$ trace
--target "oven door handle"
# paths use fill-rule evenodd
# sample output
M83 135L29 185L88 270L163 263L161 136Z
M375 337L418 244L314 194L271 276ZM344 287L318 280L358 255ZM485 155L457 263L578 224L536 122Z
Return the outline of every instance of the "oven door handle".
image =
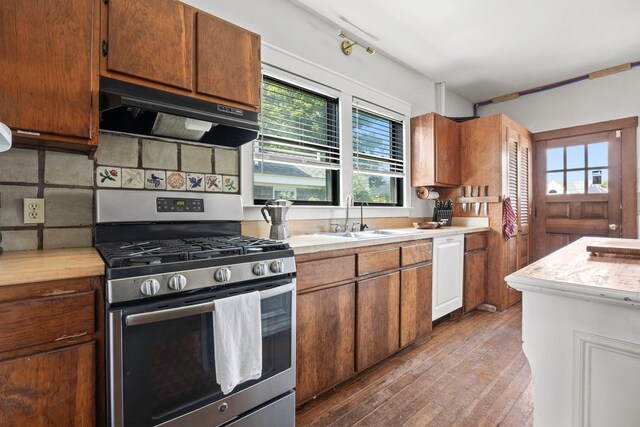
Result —
M215 301L184 307L163 310L152 312L128 315L125 319L126 326L133 326L153 323L166 320L170 320L215 311L214 307ZM294 282L275 288L268 289L260 292L260 298L265 299L280 295L295 290L295 281Z

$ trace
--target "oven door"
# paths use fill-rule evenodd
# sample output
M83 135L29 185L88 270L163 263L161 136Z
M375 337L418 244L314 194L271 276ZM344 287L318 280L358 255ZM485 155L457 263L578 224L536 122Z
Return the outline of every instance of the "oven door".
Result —
M294 390L295 382L295 279L288 278L204 293L109 311L110 424L114 426L146 426L165 425L214 426L228 422ZM213 301L243 292L257 291L261 294L262 337L263 365L261 378L240 384L228 395L224 395L216 381L213 335ZM292 411L291 426L295 419Z

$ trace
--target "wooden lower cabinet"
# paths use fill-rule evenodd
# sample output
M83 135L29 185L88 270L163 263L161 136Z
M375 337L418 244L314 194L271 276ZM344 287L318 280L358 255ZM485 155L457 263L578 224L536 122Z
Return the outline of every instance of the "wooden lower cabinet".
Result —
M465 253L464 264L464 287L463 312L466 313L473 310L479 305L485 302L486 296L487 269L488 255L487 248Z
M432 329L432 264L406 269L401 271L400 299L400 346L403 347L415 341L428 336Z
M355 283L348 284L297 295L297 354L296 361L297 367L296 400L300 402L304 401L352 376L354 371L355 306L356 308Z
M85 277L34 283L0 286L0 426L91 426L104 424L104 337L102 277Z
M360 371L370 366L396 352L399 348L399 319L400 297L400 272L388 274L358 282L357 295L356 337L356 370Z
M0 362L0 398L2 405L0 412L0 426L93 426L95 422L95 365L96 351L94 341L82 344L11 360Z

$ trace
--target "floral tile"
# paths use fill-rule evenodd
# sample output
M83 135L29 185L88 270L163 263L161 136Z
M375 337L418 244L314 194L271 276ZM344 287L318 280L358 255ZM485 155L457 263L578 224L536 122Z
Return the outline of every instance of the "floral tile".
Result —
M232 192L237 193L238 191L238 176L225 176L227 175L223 176L223 191L226 192Z
M145 170L145 188L148 189L158 190L162 190L166 189L166 175L165 171L151 170Z
M144 184L145 178L144 170L140 169L134 169L122 168L122 188L129 188L140 189L144 188Z
M205 177L205 190L208 192L221 192L223 191L222 187L222 183L223 179L222 175L211 175L207 174Z
M187 187L187 178L185 173L174 171L176 172L167 172L167 189L174 191L186 191Z
M122 181L121 172L121 168L112 167L106 166L101 166L96 169L96 182L99 187L120 188Z
M204 174L192 173L187 173L187 191L204 191L204 185L205 187L204 178Z

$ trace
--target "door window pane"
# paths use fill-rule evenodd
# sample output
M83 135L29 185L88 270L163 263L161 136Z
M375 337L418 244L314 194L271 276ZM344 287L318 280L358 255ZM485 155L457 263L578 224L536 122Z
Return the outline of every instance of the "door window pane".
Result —
M546 194L564 194L564 184L563 179L564 177L562 172L552 172L547 174L547 189Z
M588 144L588 167L599 167L608 166L608 142L604 142L600 143Z
M562 170L564 167L564 151L562 147L558 148L552 148L546 150L547 158L547 171L554 170Z
M583 144L578 146L570 146L566 148L567 164L567 169L584 168L585 166L585 154L584 150L585 148Z
M599 193L608 193L608 169L596 169L588 171L588 193L592 194Z
M566 194L584 194L585 190L585 173L584 169L579 171L567 171L567 185Z

